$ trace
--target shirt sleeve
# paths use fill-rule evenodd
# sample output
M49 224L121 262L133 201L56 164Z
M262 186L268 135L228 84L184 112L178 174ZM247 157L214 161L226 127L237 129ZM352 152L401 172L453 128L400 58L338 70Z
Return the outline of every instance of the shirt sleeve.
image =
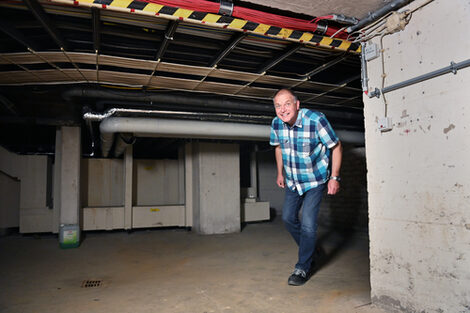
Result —
M275 120L273 120L271 124L270 137L270 145L275 146L279 145L280 143L277 131L276 132L277 126Z
M338 143L339 139L330 124L326 118L323 114L321 114L316 127L318 135L322 143L330 149L332 148Z

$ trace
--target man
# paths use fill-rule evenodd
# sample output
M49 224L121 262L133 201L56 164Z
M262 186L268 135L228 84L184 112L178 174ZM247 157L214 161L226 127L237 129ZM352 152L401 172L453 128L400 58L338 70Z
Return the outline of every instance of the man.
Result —
M275 155L277 167L277 185L285 190L285 198L282 216L285 225L299 247L298 254L298 261L292 274L288 280L288 284L296 286L303 285L309 278L309 273L313 266L313 256L315 249L317 223L316 222L323 192L327 183L327 193L334 196L340 189L340 178L339 174L342 160L342 148L341 143L323 113L300 108L300 103L296 96L289 89L280 89L273 98L276 115L271 124L270 144L275 147ZM299 220L299 212L303 203L302 218Z

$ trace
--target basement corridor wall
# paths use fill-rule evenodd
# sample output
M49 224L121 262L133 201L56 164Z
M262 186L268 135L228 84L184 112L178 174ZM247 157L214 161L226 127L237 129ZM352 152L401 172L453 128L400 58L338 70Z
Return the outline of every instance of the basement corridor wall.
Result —
M372 301L386 308L403 312L470 312L470 105L470 66L454 74L450 73L407 87L386 94L388 116L392 119L393 127L391 131L381 133L377 126L377 120L385 115L383 97L370 99L364 95L365 110L366 152L368 177L370 248ZM385 80L385 87L450 65L451 61L458 63L470 59L470 2L465 0L435 0L413 13L405 30L383 37ZM382 77L381 57L368 62L369 90L381 87ZM418 0L403 9L413 9L426 2ZM373 42L381 44L378 36Z

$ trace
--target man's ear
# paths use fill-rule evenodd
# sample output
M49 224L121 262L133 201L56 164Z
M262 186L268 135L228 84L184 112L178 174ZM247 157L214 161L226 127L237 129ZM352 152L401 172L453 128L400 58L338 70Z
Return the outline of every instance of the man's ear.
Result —
M296 108L298 111L300 106L300 102L298 99L296 102Z

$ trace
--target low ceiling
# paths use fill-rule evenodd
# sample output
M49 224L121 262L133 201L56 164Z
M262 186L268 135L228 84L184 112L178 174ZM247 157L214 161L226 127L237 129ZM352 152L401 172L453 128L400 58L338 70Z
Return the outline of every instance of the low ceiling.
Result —
M227 16L136 1L112 0L96 0L74 1L64 0L40 1L33 0L17 1L0 1L0 145L19 153L53 153L55 128L64 125L83 125L84 151L90 145L91 137L82 113L90 112L104 113L113 108L161 110L154 115L172 115L161 111L178 111L178 117L184 117L181 112L197 112L200 119L213 119L214 113L226 114L224 120L236 119L244 122L269 124L274 115L271 99L278 88L289 87L298 94L302 106L323 111L337 129L363 130L362 101L360 82L359 45L349 42L340 33L336 39L317 32L287 29ZM335 12L342 1L325 1L322 9L306 1L295 1L306 8L302 15L260 7L263 1L254 1L257 5L240 2L241 5L304 19L313 18L326 12L360 16L378 7L381 1L350 1L341 8L351 7L350 13L343 11ZM280 9L301 10L293 4L285 5L275 1L270 3ZM327 24L333 31L344 26L331 21ZM97 123L93 121L91 129L97 131Z
M283 10L315 16L324 16L330 14L341 14L361 19L368 15L369 12L373 12L391 2L391 0L324 0L320 1L302 0L289 1L275 0L249 0L249 2L265 6Z

